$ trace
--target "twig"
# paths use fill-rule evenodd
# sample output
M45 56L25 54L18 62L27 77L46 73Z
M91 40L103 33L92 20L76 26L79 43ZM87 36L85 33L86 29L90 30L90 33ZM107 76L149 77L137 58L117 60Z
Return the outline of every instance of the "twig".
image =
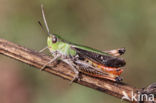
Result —
M20 61L24 63L26 63L35 67L39 69L41 69L44 64L51 60L51 58L50 57L43 54L26 48L19 45L15 44L3 39L0 39L0 53L7 56ZM131 100L132 97L131 94L133 90L134 95L138 95L138 91L142 90L134 87L130 86L127 84L123 83L119 83L103 79L95 78L81 73L81 77L80 81L75 81L81 85L89 87L97 90L103 92L121 99L124 95L125 92L130 99L125 101L133 102L129 100ZM70 69L68 65L62 62L60 62L60 63L56 65L56 63L51 64L50 67L45 68L45 71L63 78L68 80L72 80L74 76L74 72ZM134 102L136 102L135 100Z

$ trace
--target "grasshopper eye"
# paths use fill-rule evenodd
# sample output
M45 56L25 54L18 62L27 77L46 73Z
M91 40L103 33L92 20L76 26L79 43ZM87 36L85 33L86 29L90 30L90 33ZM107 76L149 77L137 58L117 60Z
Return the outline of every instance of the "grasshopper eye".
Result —
M54 36L52 38L52 43L56 43L57 42L57 38L58 37Z

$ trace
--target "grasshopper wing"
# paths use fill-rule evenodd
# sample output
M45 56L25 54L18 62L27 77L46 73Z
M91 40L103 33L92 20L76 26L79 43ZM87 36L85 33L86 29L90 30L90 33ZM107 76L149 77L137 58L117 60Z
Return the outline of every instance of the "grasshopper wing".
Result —
M118 49L109 50L103 51L103 52L107 53L113 56L119 56L124 54L126 50L124 49L126 48L120 48Z
M81 57L87 58L95 62L102 64L107 67L116 67L116 68L124 66L126 63L124 60L124 59L117 57L112 56L108 54L108 55L105 53L99 52L99 53L95 51L97 50L93 49L90 48L86 49L85 49L74 46L73 49L75 49L78 55L82 56L80 57L83 58Z

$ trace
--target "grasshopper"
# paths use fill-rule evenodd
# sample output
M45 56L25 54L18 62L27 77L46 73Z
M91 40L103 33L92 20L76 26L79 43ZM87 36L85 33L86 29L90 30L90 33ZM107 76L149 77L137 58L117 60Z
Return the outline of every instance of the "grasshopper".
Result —
M45 51L43 50L49 49L50 53L52 54L54 58L44 65L41 70L42 70L51 63L58 60L61 60L69 65L73 71L74 71L75 75L72 81L78 80L79 78L79 74L80 72L91 76L104 79L108 79L114 81L121 81L122 79L120 76L120 75L123 71L124 70L119 67L123 67L126 63L124 60L124 59L117 57L125 53L125 49L123 48L112 50L106 51L102 51L85 46L69 42L65 40L58 35L53 33L50 33L49 29L45 16L44 10L42 5L41 4L41 9L44 23L48 34L47 43L48 46L41 50L40 52ZM42 24L40 22L40 26L43 28Z

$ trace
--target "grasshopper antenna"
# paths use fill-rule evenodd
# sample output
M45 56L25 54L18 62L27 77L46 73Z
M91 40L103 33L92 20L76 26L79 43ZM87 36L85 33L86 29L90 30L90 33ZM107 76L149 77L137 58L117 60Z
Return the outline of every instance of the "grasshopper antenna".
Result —
M42 18L43 16L44 23L47 30L48 36L50 34L48 25L46 20L44 11L43 4L41 4ZM42 28L44 27L42 25L41 22L38 22ZM45 31L44 28L43 30Z
M47 33L47 32L44 28L41 22L39 20L38 23L43 31L45 32L43 33Z

